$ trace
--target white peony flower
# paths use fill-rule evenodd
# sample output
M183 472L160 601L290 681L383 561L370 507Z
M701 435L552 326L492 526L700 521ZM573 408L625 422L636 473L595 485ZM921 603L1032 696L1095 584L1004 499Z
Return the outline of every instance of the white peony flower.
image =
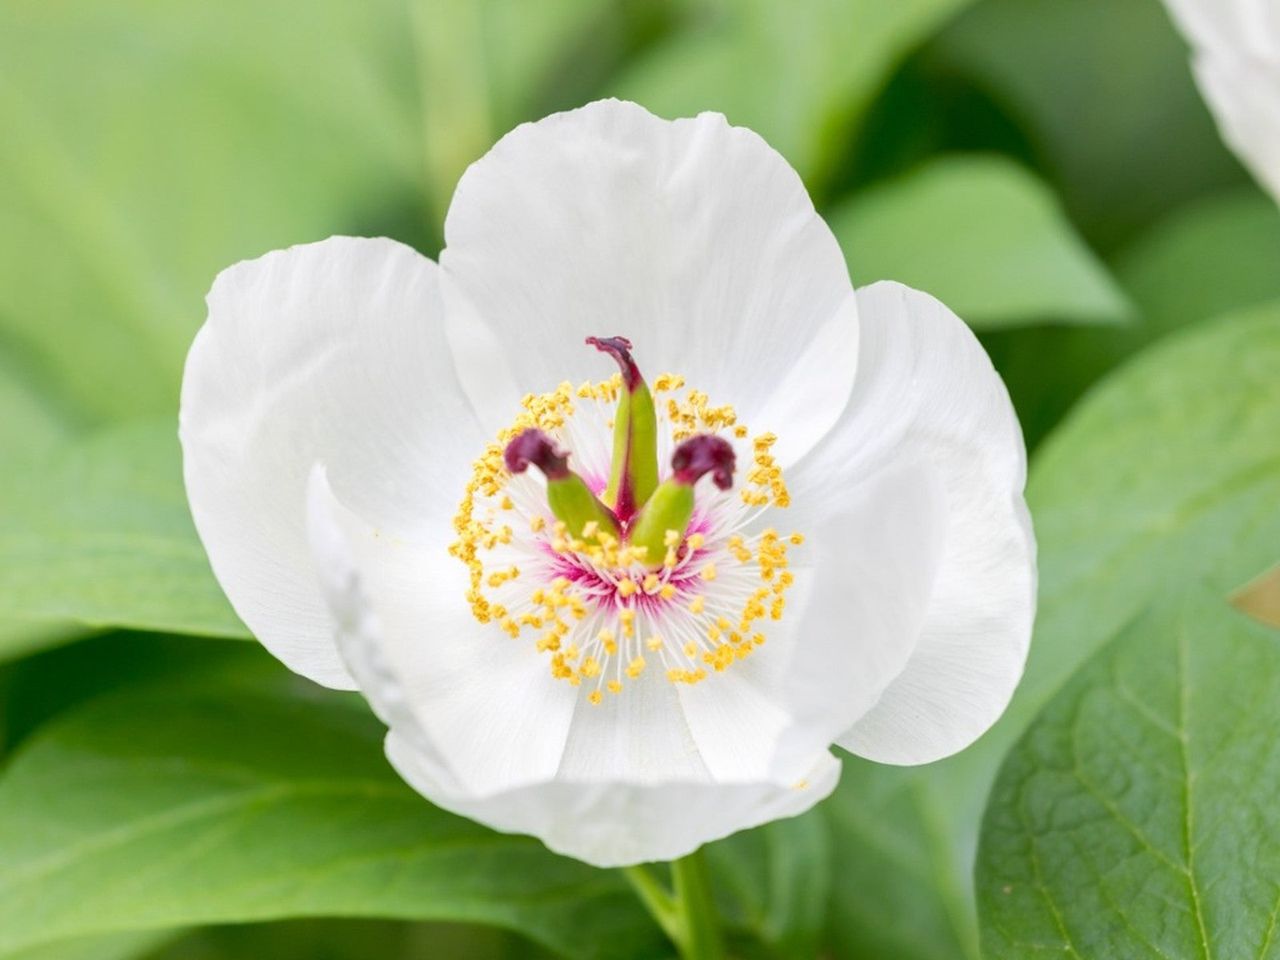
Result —
M232 266L217 278L186 368L180 420L189 503L216 574L245 623L288 667L329 687L360 689L390 728L386 753L401 775L432 802L501 830L534 834L555 850L601 866L673 859L731 832L806 810L833 790L841 768L830 744L887 764L926 763L966 747L999 717L1022 673L1035 604L1034 542L1023 498L1026 452L1005 388L968 328L930 296L888 282L853 292L840 249L791 167L756 135L712 114L667 123L632 104L608 100L516 128L463 175L447 218L440 265L391 240L335 238Z
M1280 202L1280 4L1273 0L1165 0L1192 47L1195 73L1201 90L1217 120L1224 138L1267 190Z

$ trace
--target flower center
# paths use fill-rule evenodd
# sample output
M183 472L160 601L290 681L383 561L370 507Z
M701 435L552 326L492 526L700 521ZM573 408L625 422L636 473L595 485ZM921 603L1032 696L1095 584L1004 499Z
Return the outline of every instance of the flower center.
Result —
M495 625L512 638L530 637L549 659L551 676L588 689L592 705L652 671L675 683L695 684L745 658L766 642L771 622L781 621L793 579L787 550L804 542L800 533L782 537L765 515L790 504L785 482L771 450L775 435L752 435L730 406L712 406L706 393L684 387L683 377L665 373L647 387L623 338L593 338L587 342L616 357L621 370L608 379L526 396L517 417L478 458L453 523L458 536L449 551L469 568L467 599L478 622ZM750 462L736 490L732 473L739 462Z

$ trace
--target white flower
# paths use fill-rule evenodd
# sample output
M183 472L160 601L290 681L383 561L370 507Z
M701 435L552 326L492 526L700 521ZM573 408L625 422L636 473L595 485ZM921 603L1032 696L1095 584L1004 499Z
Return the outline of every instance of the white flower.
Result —
M1215 116L1224 137L1265 188L1280 202L1280 4L1273 0L1165 0L1176 20L1192 46L1195 72L1201 91Z
M964 748L999 717L1021 675L1035 606L1034 543L1023 499L1026 454L1006 390L965 324L927 295L887 282L853 293L841 252L792 169L756 135L711 114L667 123L632 104L607 101L516 128L464 174L447 217L440 266L391 240L335 238L238 264L218 276L186 368L180 419L189 502L216 574L246 625L291 669L331 687L360 689L390 728L386 752L404 779L437 804L502 830L535 834L553 849L602 866L675 858L727 833L806 810L833 790L840 770L831 743L883 763L922 764ZM514 474L503 466L504 445L529 426L549 435L529 456L572 484L560 455L600 495L611 470L611 425L629 385L586 336L625 333L656 399L657 459L673 518L691 490L693 516L655 525L658 557L642 556L598 523L570 530L547 503L552 488L536 469ZM723 437L700 450L672 475L672 451L690 433ZM645 457L632 451L640 488Z

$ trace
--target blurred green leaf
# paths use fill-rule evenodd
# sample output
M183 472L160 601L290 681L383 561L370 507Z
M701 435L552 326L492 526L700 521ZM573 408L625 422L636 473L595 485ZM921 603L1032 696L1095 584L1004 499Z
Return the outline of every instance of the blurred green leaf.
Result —
M5 954L6 960L132 960L149 955L162 944L173 938L174 934L163 931L136 931L69 940Z
M847 759L839 793L824 806L835 827L837 875L831 934L842 956L915 960L977 956L971 889L977 822L1000 760L1048 699L1090 655L1170 585L1205 582L1223 596L1274 561L1280 533L1280 445L1280 303L1177 334L1130 362L1100 385L1053 435L1033 462L1028 493L1039 545L1039 614L1026 674L1008 712L981 741L955 757L921 768L889 768Z
M1129 316L1130 307L1103 265L1083 243L1047 188L1020 164L995 156L951 156L933 161L898 180L871 188L840 206L827 217L844 250L859 285L890 278L934 294L977 329L1008 326L1043 320L1089 323L1117 322Z
M834 882L827 920L827 938L832 955L849 960L977 960L977 931L968 876L972 841L981 812L981 794L972 789L955 789L933 768L886 767L846 755L840 787L821 809L829 822L833 842Z
M122 631L91 636L76 644L48 650L11 665L5 697L0 702L0 728L5 729L10 747L19 744L55 717L90 700L121 689L198 681L204 684L218 683L223 690L275 691L292 683L304 691L309 683L283 670L265 649L255 643L192 643L190 637Z
M982 0L948 27L931 52L943 67L973 79L1020 117L1039 148L1043 166L1060 182L1069 211L1091 241L1108 250L1165 210L1207 190L1247 179L1224 145L1192 81L1186 48L1157 0Z
M0 616L27 619L73 620L92 625L134 627L218 636L248 636L218 587L191 521L182 484L176 425L170 422L132 424L108 429L85 440L72 441L28 469L0 477Z
M29 345L59 388L87 418L104 419L173 408L183 356L203 312L199 298L220 268L268 249L360 227L369 209L417 203L421 165L410 46L403 4L386 0L357 5L329 2L310 5L304 18L289 3L238 1L213 5L73 2L52 5L25 0L0 6L0 180L0 223L0 329Z
M1280 883L1280 755L1275 748L1275 731L1280 722L1280 649L1273 635L1230 610L1217 590L1204 595L1192 588L1183 599L1138 620L1057 695L1010 754L1001 771L985 818L977 872L984 955L992 960L1056 953L1089 960L1118 957L1273 957L1277 887Z
M147 960L250 960L255 957L282 960L413 960L420 958L480 960L529 960L553 956L528 941L500 930L469 925L345 919L308 919L218 927L194 932L158 952L147 954Z
M829 831L820 811L802 816L770 823L708 846L707 853L726 921L747 936L768 946L770 957L808 960L816 955L825 920L833 873L832 854Z
M707 109L725 113L731 122L755 129L795 166L814 193L819 194L856 130L857 122L899 61L971 0L807 0L784 4L763 0L722 3L707 1L696 5L702 16L698 27L677 34L611 85L617 95L638 101L664 117L690 116Z
M1030 445L1034 445L1090 385L1119 362L1170 332L1191 323L1280 298L1280 209L1252 187L1215 194L1188 204L1158 221L1114 258L1115 275L1139 307L1140 322L1109 329L1040 329L1015 335L999 333L984 335L984 342L1009 387Z
M358 699L295 686L291 695L192 683L129 690L101 699L46 726L13 757L0 782L0 952L10 952L56 939L130 930L314 915L375 916L485 923L508 927L571 957L642 957L660 952L661 938L619 876L552 855L536 840L497 834L436 809L404 785L381 756L382 727Z
M485 153L500 136L517 124L555 110L579 106L593 97L583 78L591 78L593 61L602 69L613 65L631 40L625 28L635 26L636 0L447 0L410 0L422 106L428 183L437 222L441 224L455 185L466 167ZM644 0L649 9L665 8L669 0Z
M0 348L0 455L11 478L21 473L68 439L73 433L73 423L33 382L26 360ZM0 614L0 662L55 644L81 631L78 627L62 623L34 622L7 618ZM0 479L0 488L6 481Z
M86 631L82 625L47 621L0 618L0 664L73 641L85 635Z
M430 251L437 248L443 208L457 174L507 127L540 107L550 83L574 63L575 50L606 35L618 0L565 0L534 5L516 0L382 0L353 4L330 0L308 5L305 16L285 0L234 0L217 4L94 3L78 0L56 4L20 0L0 5L0 241L0 339L16 341L78 417L97 423L174 409L183 358L204 312L201 298L219 269L272 249L340 233L386 233ZM603 58L608 43L586 48Z
M1166 216L1119 254L1116 261L1117 276L1140 306L1148 326L1161 333L1201 320L1280 298L1280 210L1272 199L1252 187L1216 194L1190 204Z
M73 431L73 423L51 402L51 398L25 377L27 361L0 348L0 450L4 451L5 461L11 470L30 457L45 450L70 436Z

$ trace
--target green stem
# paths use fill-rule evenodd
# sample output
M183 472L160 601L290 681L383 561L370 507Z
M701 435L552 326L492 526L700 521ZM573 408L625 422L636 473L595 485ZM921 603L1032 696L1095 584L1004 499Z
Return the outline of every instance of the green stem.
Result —
M684 938L682 943L677 943L685 960L722 960L725 955L717 911L712 894L709 873L702 852L699 850L672 863L675 902L680 915Z
M659 925L675 944L682 960L724 960L725 952L717 913L712 895L709 874L700 850L670 864L675 892L669 892L645 866L629 867L623 871L639 898Z
M680 917L672 896L644 864L625 868L622 872L645 907L667 936L678 943L681 935Z

